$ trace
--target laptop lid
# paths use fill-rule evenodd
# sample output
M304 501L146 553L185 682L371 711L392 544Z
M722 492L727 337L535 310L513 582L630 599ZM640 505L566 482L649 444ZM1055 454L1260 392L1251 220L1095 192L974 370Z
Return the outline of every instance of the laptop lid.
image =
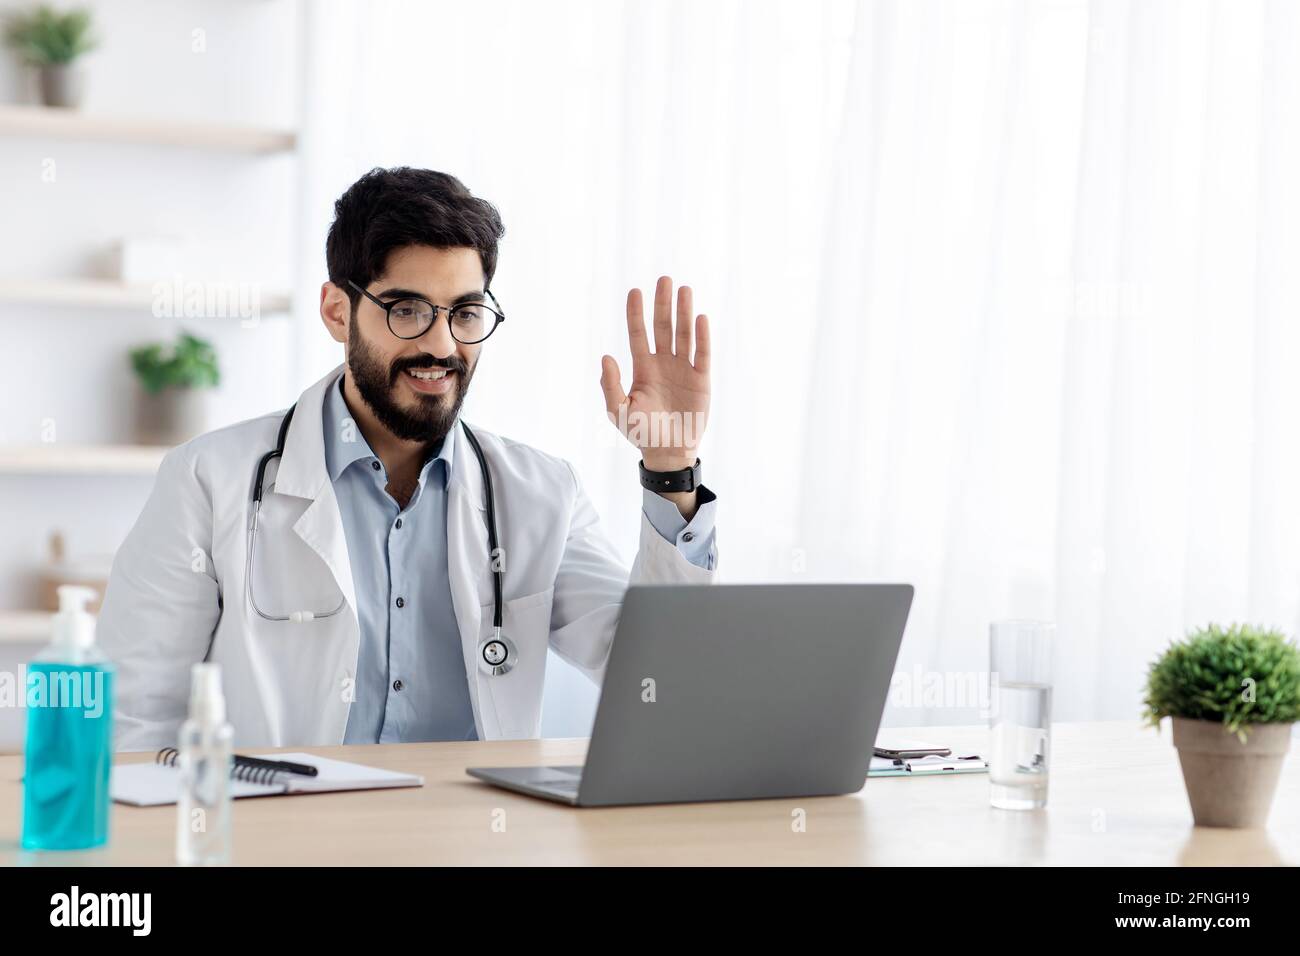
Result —
M825 795L855 792L863 785L914 591L906 584L810 584L792 585L633 586L627 591L607 667L578 797L581 806Z

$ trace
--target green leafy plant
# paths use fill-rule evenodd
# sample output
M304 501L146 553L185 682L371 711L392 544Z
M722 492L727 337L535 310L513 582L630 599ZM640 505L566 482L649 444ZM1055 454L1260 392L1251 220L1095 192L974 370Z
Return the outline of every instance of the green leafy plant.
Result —
M5 33L8 44L16 50L29 65L41 67L69 64L98 45L98 41L92 34L92 16L88 9L76 9L61 13L49 6L42 5L27 12L12 15L7 22Z
M1155 726L1165 716L1222 722L1226 732L1234 733L1244 743L1249 725L1259 723L1288 723L1300 720L1300 649L1279 632L1238 624L1225 628L1212 624L1171 645L1150 667L1147 683L1144 717Z
M168 387L185 388L215 387L219 382L220 376L215 350L210 343L184 332L172 348L158 342L134 349L130 353L131 364L146 391L155 395Z

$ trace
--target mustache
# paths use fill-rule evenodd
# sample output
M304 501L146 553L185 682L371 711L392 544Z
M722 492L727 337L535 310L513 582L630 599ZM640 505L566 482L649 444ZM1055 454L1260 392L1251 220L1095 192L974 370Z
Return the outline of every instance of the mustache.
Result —
M390 367L390 384L395 384L399 376L411 369L426 369L443 368L461 375L463 380L464 373L468 371L466 363L454 355L446 358L438 358L428 355L420 355L395 360Z

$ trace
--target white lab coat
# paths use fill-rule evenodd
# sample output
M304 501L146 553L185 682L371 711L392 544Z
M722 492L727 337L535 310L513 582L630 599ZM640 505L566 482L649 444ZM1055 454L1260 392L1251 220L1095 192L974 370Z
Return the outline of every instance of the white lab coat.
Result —
M257 541L254 584L258 606L269 615L327 610L345 602L340 614L303 622L271 622L255 614L246 599L247 537L257 459L274 446L283 411L207 433L170 452L161 464L151 496L115 559L98 626L100 644L117 667L117 747L130 750L174 746L187 710L191 664L208 659L222 666L228 713L239 746L333 745L343 742L357 666L359 639L357 606L343 526L324 458L322 395L342 371L338 368L301 394L281 461L268 467ZM461 428L455 430L455 468L448 488L447 527L450 588L479 739L538 737L548 645L598 683L601 679L629 577L568 462L476 428L492 474L505 573L504 633L517 645L517 664L505 675L490 676L477 667L478 642L492 629L493 592L481 471ZM691 564L643 517L630 583L710 583L714 573Z

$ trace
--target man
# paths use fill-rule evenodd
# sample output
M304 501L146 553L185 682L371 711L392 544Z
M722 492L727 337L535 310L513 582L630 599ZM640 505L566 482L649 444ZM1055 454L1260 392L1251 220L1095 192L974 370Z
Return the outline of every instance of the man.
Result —
M222 664L228 710L238 744L267 746L526 737L538 736L547 647L599 682L629 579L568 462L473 426L491 478L492 505L461 405L485 349L508 347L501 306L490 291L503 229L497 210L445 173L399 167L367 173L338 200L326 245L329 280L321 286L320 315L328 332L344 346L345 364L302 393L288 421L282 410L201 436L166 455L146 507L116 557L99 622L100 643L117 666L119 749L172 746L186 714L190 665L206 659ZM679 288L674 329L671 279L656 284L651 352L638 289L628 292L627 321L634 368L628 394L613 357L603 356L601 380L608 415L642 451L641 476L645 489L639 551L630 574L632 583L709 583L716 567L713 494L700 484L695 451L709 407L709 336L706 316L692 317L691 290ZM495 570L501 570L503 629L494 630ZM259 464L282 440L282 455L269 457L258 483ZM500 538L495 552L488 543L493 522Z

